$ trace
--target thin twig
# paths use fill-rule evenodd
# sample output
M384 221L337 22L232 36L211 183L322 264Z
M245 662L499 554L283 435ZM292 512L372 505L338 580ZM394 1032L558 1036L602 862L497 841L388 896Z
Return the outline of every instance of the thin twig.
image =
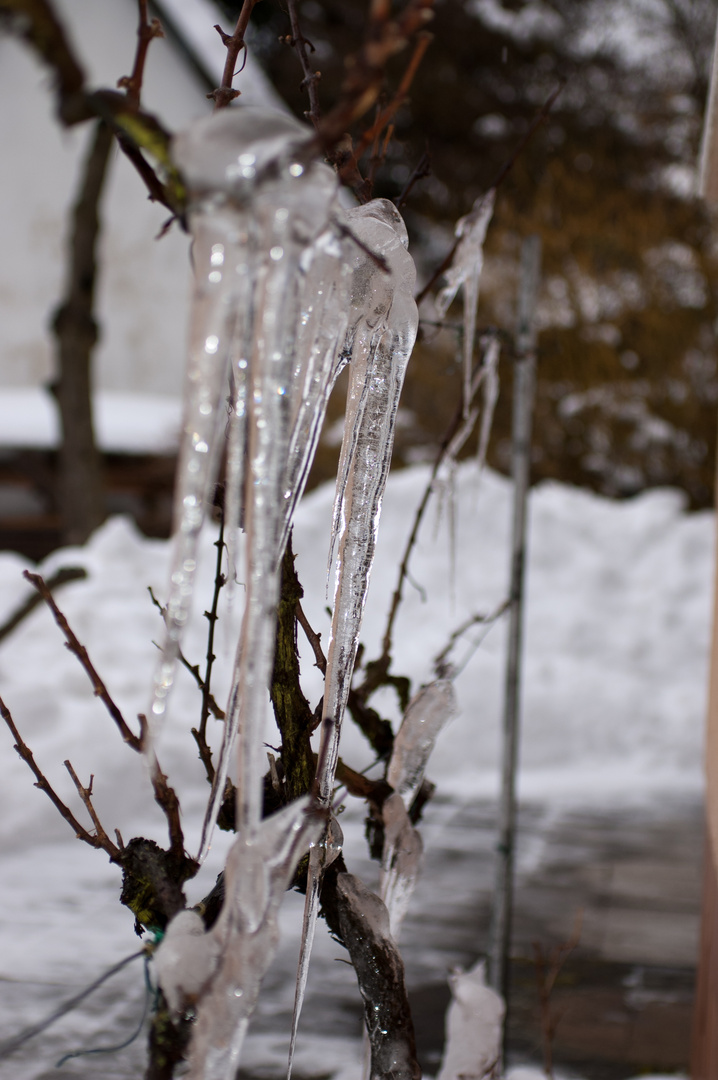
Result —
M431 174L431 155L428 146L417 163L400 195L395 201L396 209L401 210L406 203L411 192L416 183Z
M66 618L57 606L47 584L41 576L24 570L23 575L35 588L50 609L65 638L66 647L78 660L91 681L94 693L102 702L115 723L125 743L138 753L142 751L142 739L131 731L89 658L87 651L80 643L70 627Z
M315 659L315 665L324 676L326 673L327 663L325 655L321 646L321 635L313 630L304 612L300 602L297 602L297 620L301 626L310 645L314 653Z
M91 775L88 787L83 786L69 760L65 760L64 764L69 773L78 793L90 816L95 827L95 836L100 846L115 858L119 855L119 849L112 843L102 825L91 801L94 776Z
M215 772L210 748L206 740L207 721L212 710L211 704L214 700L210 690L212 670L215 659L214 648L214 634L218 617L217 613L220 593L227 580L222 571L222 563L224 551L224 512L221 508L219 536L215 544L217 551L216 568L212 603L210 611L204 613L209 623L205 672L202 689L202 705L199 729L192 728L192 734L196 741L209 783L213 783Z
M503 600L491 614L475 613L470 616L452 632L445 647L433 660L434 669L438 672L445 668L447 658L457 641L473 627L477 625L489 626L499 619L508 608L510 600Z
M200 692L204 695L205 689L205 684L199 669L199 664L192 665L180 649L177 656L180 663L188 672L193 678ZM225 712L218 704L213 695L209 692L208 699L209 710L216 719L221 721L225 720ZM152 602L164 618L166 610L155 596L151 587L148 587L148 591L151 597ZM158 643L153 642L158 649L162 647Z
M507 160L502 165L493 182L487 187L487 192L497 189L504 181L540 126L545 122L554 104L566 85L566 79L562 78L557 86L536 115L523 137ZM460 239L457 235L451 248L442 262L416 297L417 306L421 303L441 276L449 267L457 250Z
M300 24L296 0L287 0L287 5L292 32L291 38L288 39L288 43L295 48L298 55L304 76L300 88L307 90L310 106L310 110L304 114L317 128L321 115L317 85L321 78L321 72L313 69L309 60L308 47L314 54L315 48L303 35Z
M25 571L23 575L37 590L50 609L65 638L66 647L79 661L91 681L95 695L100 698L119 730L124 742L138 753L143 753L147 726L146 716L139 714L140 736L132 732L90 660L86 648L81 645L64 615L57 606L42 576ZM170 840L170 851L183 856L184 848L183 835L180 820L179 802L173 788L169 786L154 752L149 761L151 779L155 800L162 809L167 821Z
M371 5L371 15L364 42L359 50L346 61L346 75L340 100L334 108L322 118L318 126L318 138L322 149L331 151L355 121L361 118L377 101L383 80L387 62L406 47L411 39L432 17L433 0L410 0L394 20L390 16L390 5L382 0Z
M214 26L227 50L226 58L220 87L212 91L207 97L215 101L215 111L227 106L241 94L232 87L237 60L241 51L246 50L245 35L253 8L258 0L245 0L232 35L227 35L218 23Z
M401 106L407 99L409 90L426 51L433 39L433 35L427 31L420 31L417 35L413 54L397 89L388 105L380 111L378 116L373 125L362 134L356 152L357 159L361 157L370 144L377 144L381 134L392 120Z
M151 23L148 19L147 8L147 0L138 0L138 22L136 52L131 76L122 76L117 84L119 88L125 88L128 101L135 110L139 108L146 59L150 42L155 38L164 37L164 32L160 22L157 18L153 18Z
M60 814L68 823L73 830L77 838L93 847L106 850L113 860L118 853L117 848L109 842L103 829L102 836L98 835L94 836L80 824L72 812L60 798L54 790L35 760L32 752L22 738L4 701L0 697L0 714L4 720L15 740L14 748L22 759L28 766L36 778L35 786L44 791Z
M32 613L43 601L41 596L36 591L22 604L16 609L0 627L0 641L10 635L22 621ZM82 567L64 567L57 570L46 582L47 588L52 590L70 582L87 578L87 571Z

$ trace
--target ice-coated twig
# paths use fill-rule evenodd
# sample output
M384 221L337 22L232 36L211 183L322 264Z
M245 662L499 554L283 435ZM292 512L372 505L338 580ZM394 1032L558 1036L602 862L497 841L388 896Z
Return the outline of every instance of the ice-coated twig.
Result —
M365 1007L365 1020L371 1051L370 1080L421 1080L421 1070L416 1058L415 1037L405 986L403 961L391 934L388 912L383 902L356 877L347 873L339 873L336 880L337 907L336 920L340 934L350 954Z
M492 188L475 202L470 213L458 221L455 229L458 242L451 264L444 273L446 283L436 298L436 307L440 319L444 318L459 289L463 290L463 356L464 390L463 400L464 416L468 417L470 409L474 343L480 281L483 265L483 248L487 230L493 213L496 189Z
M159 981L168 1002L177 1013L193 1005L198 1011L188 1055L190 1080L234 1080L246 1029L257 1000L263 976L274 955L279 940L278 909L300 856L321 833L325 818L310 807L310 798L304 797L262 822L252 841L240 835L230 849L225 870L225 898L219 917L211 929L205 932L198 917L183 911L170 923L156 959Z
M401 795L394 793L385 800L382 809L384 836L379 894L387 908L392 936L397 941L423 862L423 845L420 835L412 823Z
M453 683L447 679L440 679L421 689L410 702L395 738L386 778L394 792L383 804L384 841L380 882L380 895L387 907L393 938L397 939L421 868L422 860L422 845L420 836L409 818L408 811L423 780L426 765L441 730L458 712Z
M332 630L328 649L320 744L314 794L320 806L329 807L338 758L340 729L349 693L378 531L381 503L391 458L396 413L406 367L416 336L419 315L413 297L416 270L408 249L406 226L396 208L386 200L375 200L348 213L349 227L362 246L354 245L351 302L345 352L352 356L343 443L339 462L329 562L338 546ZM309 867L305 916L299 964L300 980L305 979L313 937L313 924L324 868L317 858ZM390 273L368 254L365 248L381 257ZM302 1002L296 999L293 1024L297 1024Z
M321 841L313 845L310 850L306 899L304 909L299 961L297 974L288 1060L288 1078L291 1077L298 1030L298 1025L305 997L309 965L319 908L320 892L324 872L340 855L343 843L343 833L336 818L332 814L326 831Z
M433 750L437 738L443 728L458 715L458 707L452 680L438 679L421 689L411 700L395 737L393 749L386 776L387 782L402 798L408 810L422 782L427 762Z

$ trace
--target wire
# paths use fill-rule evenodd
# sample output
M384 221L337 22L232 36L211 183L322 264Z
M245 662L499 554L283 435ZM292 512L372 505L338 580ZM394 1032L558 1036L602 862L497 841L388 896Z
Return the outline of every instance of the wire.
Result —
M0 1044L0 1060L6 1058L26 1042L41 1033L62 1017L73 1010L107 980L131 962L148 954L145 948L123 959L106 971L90 985L67 1001L54 1012L43 1020L25 1029L17 1035L5 1041Z
M56 1064L55 1068L60 1068L67 1061L74 1058L96 1054L113 1053L124 1049L133 1043L140 1035L149 1011L151 1001L156 998L156 991L150 982L149 973L149 954L145 953L144 969L145 973L145 993L141 1018L129 1037L120 1043L115 1045L76 1050L66 1053Z

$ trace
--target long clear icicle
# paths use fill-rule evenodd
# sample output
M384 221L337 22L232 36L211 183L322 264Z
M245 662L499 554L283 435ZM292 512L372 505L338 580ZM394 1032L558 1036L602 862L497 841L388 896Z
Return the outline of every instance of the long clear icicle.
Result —
M331 169L318 163L302 164L298 150L307 140L309 130L285 115L249 107L224 111L194 125L174 141L174 155L189 187L190 224L195 240L195 288L191 321L191 361L187 413L177 497L180 544L174 558L167 639L158 670L151 713L161 715L171 682L175 656L190 604L198 535L208 494L216 477L218 447L228 421L220 400L230 382L230 406L226 496L231 573L235 572L237 527L242 516L247 536L244 573L246 604L223 738L201 844L200 859L205 856L224 793L231 754L242 714L242 737L239 747L239 827L256 831L261 814L261 743L271 662L281 551L314 451L345 326L348 270L340 239L330 224L341 213L336 204L337 181ZM209 384L207 355L219 354ZM181 602L177 618L172 612L175 593ZM208 290L216 299L209 305L203 297Z
M496 190L493 188L476 200L470 212L457 222L455 232L458 242L451 264L445 273L445 284L436 299L436 307L439 319L443 319L460 287L463 291L463 337L464 415L468 416L470 408L473 356L480 282L484 257L483 249L487 231L494 209Z
M376 200L348 212L349 227L362 246L354 245L351 306L344 354L350 353L351 363L344 435L339 463L329 563L338 544L332 628L328 651L320 745L316 782L316 793L320 806L329 807L337 764L340 731L349 691L375 548L382 498L390 464L396 414L405 372L416 337L419 316L413 296L416 275L404 222L394 205L385 200ZM318 855L310 862L291 1039L289 1075L302 1005L324 869L323 860ZM371 254L384 259L388 271Z

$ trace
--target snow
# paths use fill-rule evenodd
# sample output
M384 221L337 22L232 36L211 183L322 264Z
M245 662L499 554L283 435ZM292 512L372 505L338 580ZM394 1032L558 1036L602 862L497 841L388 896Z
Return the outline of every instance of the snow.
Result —
M182 404L180 398L167 395L98 390L93 397L95 430L98 444L104 452L132 454L175 454L181 427ZM3 388L0 398L0 440L3 447L49 449L57 448L60 440L58 411L51 393L44 388Z
M620 503L548 482L531 494L520 797L552 806L661 806L675 796L701 797L702 747L713 567L713 515L686 514L680 493L657 490ZM0 909L12 913L0 929L1 1038L15 1034L136 947L130 914L118 905L119 875L103 855L77 843L16 755L8 732L0 735L4 779L0 794ZM85 822L62 761L69 757L84 783L93 772L95 806L106 828L165 841L163 822L153 803L142 761L123 746L46 609L39 608L0 647L2 696L50 781ZM46 574L61 565L83 564L90 576L58 591L58 600L130 724L145 703L162 623L145 592L150 584L161 597L169 562L169 543L142 538L128 520L115 517L98 530L85 547L55 552L42 567ZM457 471L457 599L451 600L450 562L444 522L425 524L410 569L429 599L410 587L396 629L395 672L411 677L414 690L433 680L432 659L470 613L495 610L507 590L510 483L487 470L478 481L474 465ZM460 714L439 736L426 773L452 805L497 792L505 626L493 628L455 681ZM141 971L131 964L88 1009L71 1015L11 1059L13 1080L39 1080L66 1050L110 1042L132 1028L141 1014ZM401 550L429 470L421 466L390 476L363 629L368 658L377 655ZM188 850L196 850L208 790L189 730L197 719L200 694L181 670L157 754L179 793ZM309 494L298 507L294 542L308 619L326 638L325 567L334 492L328 485ZM216 695L220 701L228 688L242 589L218 623ZM321 1039L322 1068L348 1080L359 1075L360 1050L348 1035ZM12 612L28 593L21 556L0 554L0 618ZM232 841L223 834L216 839L200 877L187 888L191 903L208 891ZM141 1042L102 1062L103 1075L124 1080L136 1076L144 1051ZM209 598L214 571L214 528L202 531L196 595ZM347 723L340 753L354 768L363 768L372 758L360 734ZM360 823L342 816L346 859L352 870L364 855ZM199 610L187 632L184 648L192 663L204 656L207 628ZM287 1031L259 1036L252 1051L286 1062ZM314 708L322 687L309 650L301 640L304 690ZM295 1069L316 1069L316 1036L300 1032ZM283 938L302 920L299 897L288 897L279 913ZM78 1058L56 1075L96 1076L97 1060ZM394 692L382 691L375 704L395 721L400 720ZM469 631L450 657L460 666L472 648ZM329 994L345 979L344 964L333 964ZM529 1080L526 1069L512 1071L510 1080Z

